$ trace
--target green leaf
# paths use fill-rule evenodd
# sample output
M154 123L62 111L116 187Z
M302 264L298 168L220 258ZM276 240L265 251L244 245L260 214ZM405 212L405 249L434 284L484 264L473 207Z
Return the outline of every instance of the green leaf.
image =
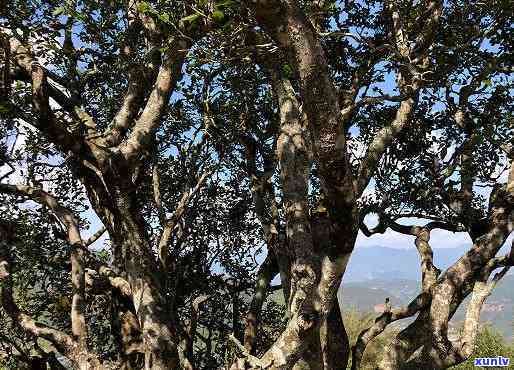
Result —
M158 17L159 20L164 23L169 23L170 21L170 17L168 13L162 13L164 14L159 14Z
M218 10L217 10L212 13L212 18L213 18L215 22L220 23L224 21L225 17L224 13L222 11Z
M151 12L152 8L150 4L148 2L144 1L143 1L138 4L138 11L144 14L147 13Z
M201 14L196 13L185 17L180 20L180 22L187 23L192 23L194 22L201 17Z
M74 18L78 20L83 22L87 22L87 16L84 14L80 12L73 11L70 15Z
M10 107L6 105L2 104L0 104L0 114L4 114L9 112L10 111Z
M215 8L220 9L224 8L228 8L235 4L233 0L225 0L223 1L218 2L215 4Z
M52 15L55 16L59 16L65 13L65 8L61 6L62 7L58 7L53 10Z
M289 64L285 64L282 66L282 70L284 77L289 78L293 75L293 71L290 65Z
M197 13L196 13L180 19L179 24L183 25L181 26L185 26L189 29L191 29L195 27L195 24L197 20L201 17L201 14Z

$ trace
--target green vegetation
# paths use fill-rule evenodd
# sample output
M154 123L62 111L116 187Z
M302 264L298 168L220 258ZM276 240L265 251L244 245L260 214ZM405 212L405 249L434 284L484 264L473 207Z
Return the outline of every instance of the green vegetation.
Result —
M474 364L474 359L476 358L501 356L509 359L514 362L514 342L510 342L495 328L488 323L481 328L476 340L476 345L474 353L468 360L461 364L451 368L457 370L475 370L478 368ZM358 335L372 324L378 315L370 312L360 312L355 308L351 308L343 313L343 318L351 346L355 345ZM378 362L380 361L381 351L386 344L399 332L399 327L390 326L382 334L377 337L367 346L361 366L361 370L368 370L375 369ZM350 360L346 369L351 369L352 364ZM496 369L505 369L503 366ZM514 368L512 364L510 368Z
M346 1L262 0L151 0L122 1L64 0L9 0L0 5L0 358L6 368L61 369L58 359L67 362L66 368L94 370L263 370L345 370L352 345L352 369L445 369L470 357L482 321L511 318L514 300L509 287L493 296L496 285L514 265L514 244L510 255L503 255L505 243L512 241L514 220L514 82L511 1L373 0ZM495 331L485 328L476 353L492 355L510 353L510 346ZM379 235L410 251L404 260L396 249L380 253L362 247L361 240ZM472 330L449 346L448 327L464 318ZM464 247L445 265L442 247ZM346 275L360 268L362 284L349 285ZM378 317L379 305L398 308ZM344 305L347 340L339 303ZM365 340L357 339L369 327Z
M458 370L467 370L478 369L474 364L474 359L484 357L495 357L500 356L510 358L511 364L510 369L514 368L512 363L514 360L514 343L507 342L503 336L495 329L489 325L485 325L480 332L477 337L476 345L474 354L465 362L452 368ZM506 369L503 367L496 367L493 369Z
M350 343L350 347L354 345L360 333L371 325L372 325L377 315L377 314L370 312L359 312L356 308L351 308L343 313L343 319ZM366 348L361 365L361 370L370 370L375 368L384 347L395 336L398 331L398 329L392 326L390 326L381 334L374 339ZM351 358L346 369L351 369L352 363Z

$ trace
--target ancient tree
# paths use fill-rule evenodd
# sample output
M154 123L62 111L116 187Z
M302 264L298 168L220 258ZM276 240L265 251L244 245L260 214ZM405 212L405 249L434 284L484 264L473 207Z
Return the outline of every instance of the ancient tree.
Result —
M208 1L14 1L1 7L0 171L2 318L15 331L0 338L24 365L39 361L59 366L58 354L75 368L215 369L346 369L350 357L352 369L359 369L366 346L392 322L416 315L416 319L386 347L377 369L444 368L460 363L472 355L482 304L513 263L513 254L497 255L513 230L514 195L512 103L512 10L509 2L413 1L296 1L290 0ZM352 343L348 342L336 296L359 233L369 236L388 230L414 236L422 270L420 292L407 307L390 307ZM445 272L438 269L430 244L430 233L435 228L470 234L470 250ZM467 296L471 296L461 337L454 343L448 338L448 322ZM375 226L366 221L368 214L379 218ZM106 239L104 248L98 250L98 238ZM85 236L91 224L98 229Z

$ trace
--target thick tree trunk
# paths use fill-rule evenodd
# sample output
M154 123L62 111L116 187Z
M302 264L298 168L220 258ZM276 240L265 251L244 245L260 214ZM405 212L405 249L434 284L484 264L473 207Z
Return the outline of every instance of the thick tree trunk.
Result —
M129 370L141 368L144 359L140 358L143 356L143 350L141 332L139 324L131 298L121 295L116 289L112 289L112 318L111 323L120 353L119 354L120 369L125 370Z
M403 369L444 369L458 364L466 360L472 352L477 332L478 322L481 308L485 300L498 280L502 278L509 268L505 268L488 283L489 277L494 269L502 265L502 257L494 257L514 228L512 220L514 216L511 195L501 188L491 199L491 213L488 232L476 240L473 247L444 273L430 289L431 300L429 305L420 312L415 322L399 333L385 349L382 360L378 368L382 370ZM459 306L472 290L473 296L468 307L464 326L465 330L459 341L452 341L448 336L448 324Z
M162 287L159 282L157 266L145 233L143 221L139 214L137 207L129 192L117 190L117 202L120 220L116 220L117 230L115 243L121 245L126 276L131 288L134 307L141 329L144 347L145 359L145 369L171 369L178 368L179 362L175 332Z
M320 336L320 328L314 331L310 337L305 338L305 341L309 343L306 348L303 352L300 359L296 363L293 368L293 370L323 370L323 360L321 351Z
M114 265L128 282L131 289L133 307L140 329L143 347L145 369L174 369L179 367L179 359L177 350L176 333L164 292L164 288L160 283L158 266L145 230L145 223L142 217L136 196L136 189L131 181L131 176L123 176L120 168L115 169L110 168L108 173L112 173L107 181L97 182L94 186L88 187L89 198L95 209L102 219L109 233L113 247ZM124 337L127 332L121 332L122 345L131 341L131 337ZM130 324L133 318L125 316L125 324ZM137 330L136 325L132 325L131 331ZM91 184L92 179L88 178L87 183Z
M349 357L349 340L345 329L340 310L339 304L334 304L327 318L321 327L320 334L321 348L324 370L345 370L347 366Z
M384 349L382 358L377 367L377 370L396 370L401 369L406 364L409 357L427 341L427 321L429 314L428 310L423 310L418 316L414 322L400 332Z
M320 327L310 339L309 345L307 349L303 354L301 359L297 362L293 368L295 370L345 370L349 359L349 341L343 323L340 311L339 305L334 305L327 318L322 322Z
M269 71L272 78L274 91L278 100L281 124L280 133L277 144L277 154L281 167L281 180L283 185L287 240L292 262L289 273L290 289L288 304L290 319L288 326L276 343L263 357L263 365L273 364L273 368L290 370L293 366L298 369L339 369L347 361L348 343L344 341L344 330L342 324L337 322L337 317L329 315L335 306L337 292L357 235L355 209L351 203L345 203L351 196L352 190L346 191L345 200L334 203L333 184L342 191L340 186L345 180L325 177L332 184L326 184L324 191L329 199L327 204L322 199L318 208L310 212L307 198L310 168L313 157L311 138L318 135L312 133L312 125L317 122L307 122L307 116L302 112L293 88L289 80L280 76L280 72L270 67ZM339 336L338 341L331 341ZM338 169L344 171L344 166Z

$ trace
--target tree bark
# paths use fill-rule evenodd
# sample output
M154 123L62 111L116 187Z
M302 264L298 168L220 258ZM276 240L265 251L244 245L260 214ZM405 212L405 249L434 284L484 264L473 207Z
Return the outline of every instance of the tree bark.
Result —
M144 229L144 223L139 214L137 205L127 189L119 188L115 190L118 214L115 220L116 229L112 234L113 242L121 246L126 275L131 288L134 307L141 329L144 347L146 369L169 369L179 367L179 362L175 330L173 326L170 314L167 310L167 303L160 284L156 262L151 253L151 247Z
M349 341L342 318L339 304L334 304L330 313L325 321L322 325L320 331L321 349L324 368L326 370L346 370L349 358Z

